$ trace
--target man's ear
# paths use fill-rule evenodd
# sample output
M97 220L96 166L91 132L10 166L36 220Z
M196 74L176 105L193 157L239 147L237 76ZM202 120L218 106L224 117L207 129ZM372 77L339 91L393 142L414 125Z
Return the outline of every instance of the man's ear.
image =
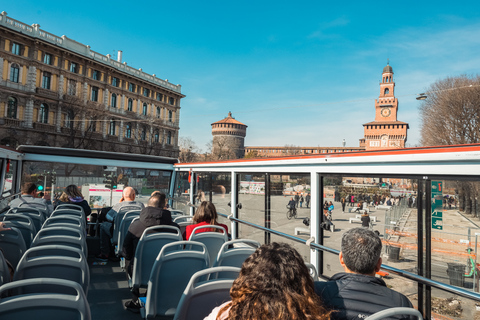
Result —
M345 267L345 265L343 257L343 253L341 251L339 255L339 260L342 267Z
M382 258L380 257L375 267L375 273L379 271L380 271L381 266L382 262Z

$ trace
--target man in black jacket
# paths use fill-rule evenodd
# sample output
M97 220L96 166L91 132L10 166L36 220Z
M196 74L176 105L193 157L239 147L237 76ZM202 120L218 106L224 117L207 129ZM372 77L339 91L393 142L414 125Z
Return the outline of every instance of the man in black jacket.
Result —
M140 213L139 219L132 222L125 237L122 254L126 261L126 270L129 276L132 277L133 267L133 260L138 243L145 229L152 226L161 225L169 225L179 227L176 223L172 221L171 212L164 209L166 205L166 197L164 193L156 192L150 198L147 205ZM140 307L138 303L138 299L139 293L138 289L132 290L133 299L125 303L126 309L135 313L140 313Z
M335 274L328 282L315 282L315 291L322 299L326 307L336 311L332 315L332 319L363 319L370 315L382 310L395 307L412 307L411 303L407 297L402 294L388 288L383 280L375 277L376 272L380 270L382 260L380 256L382 245L380 238L372 231L364 228L354 228L344 233L342 237L341 250L339 257L342 266L345 272ZM397 316L388 319L415 319L408 316Z

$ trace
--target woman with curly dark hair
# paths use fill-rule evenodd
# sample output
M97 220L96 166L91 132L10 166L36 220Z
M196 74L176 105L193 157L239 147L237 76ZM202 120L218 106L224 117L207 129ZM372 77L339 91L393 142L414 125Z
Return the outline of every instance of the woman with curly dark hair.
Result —
M284 243L273 243L268 245L263 245L243 263L239 276L233 283L230 293L232 300L214 309L205 320L269 320L273 319L284 320L309 320L313 319L328 320L331 312L325 309L319 297L315 294L313 280L300 254L292 247Z

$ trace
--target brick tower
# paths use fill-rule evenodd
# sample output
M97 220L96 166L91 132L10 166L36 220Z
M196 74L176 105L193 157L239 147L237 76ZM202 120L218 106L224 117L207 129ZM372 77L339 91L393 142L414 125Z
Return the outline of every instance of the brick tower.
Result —
M360 147L364 146L366 150L378 150L404 148L407 138L408 123L402 122L397 120L398 104L398 99L394 96L395 83L393 80L393 69L387 62L387 66L383 68L382 79L380 85L380 93L379 97L375 102L375 121L364 124L364 138L360 140Z
M212 133L213 137L212 150L212 154L214 158L219 160L228 159L236 159L244 157L244 141L246 134L246 125L236 120L232 117L232 113L230 111L227 117L219 121L212 123Z

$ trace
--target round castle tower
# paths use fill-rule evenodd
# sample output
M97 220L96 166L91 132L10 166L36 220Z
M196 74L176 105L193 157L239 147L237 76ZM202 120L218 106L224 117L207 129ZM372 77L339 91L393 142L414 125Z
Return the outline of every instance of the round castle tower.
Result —
M244 157L244 141L246 134L246 125L234 119L231 112L229 112L227 117L222 120L212 123L212 133L213 137L212 150L212 154L220 159L236 159Z

